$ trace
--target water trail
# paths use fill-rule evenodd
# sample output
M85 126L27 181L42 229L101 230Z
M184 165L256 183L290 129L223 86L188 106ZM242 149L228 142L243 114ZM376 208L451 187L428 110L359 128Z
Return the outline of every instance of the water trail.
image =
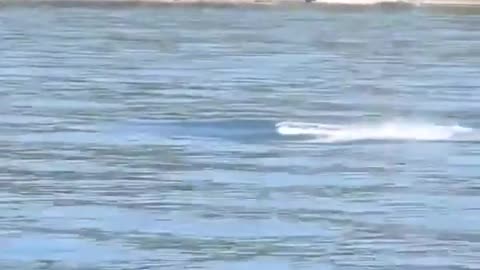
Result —
M321 142L338 142L368 140L405 140L428 141L480 141L480 134L471 128L457 125L441 125L430 123L402 121L386 121L379 123L339 124L326 124L298 122L281 122L276 124L277 131L280 135L289 136L306 136L311 137Z

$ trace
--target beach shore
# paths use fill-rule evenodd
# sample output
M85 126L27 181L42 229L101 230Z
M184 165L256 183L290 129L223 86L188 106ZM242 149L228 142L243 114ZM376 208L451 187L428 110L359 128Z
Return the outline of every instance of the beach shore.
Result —
M403 5L437 7L480 7L480 0L0 0L0 5L17 4L69 4L73 5L78 4L157 4L192 5L272 5L304 5L306 4L324 6L361 6L384 5Z

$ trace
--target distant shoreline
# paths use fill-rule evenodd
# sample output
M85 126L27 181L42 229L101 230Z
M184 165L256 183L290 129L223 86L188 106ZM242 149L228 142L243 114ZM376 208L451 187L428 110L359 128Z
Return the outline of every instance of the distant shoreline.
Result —
M0 6L17 5L42 5L44 4L73 6L78 5L87 5L92 4L101 5L163 5L214 5L233 6L246 6L250 5L257 6L266 5L264 6L301 5L311 5L327 7L358 7L381 6L396 6L429 7L450 7L454 8L471 7L480 7L480 0L406 0L402 1L390 0L304 0L0 0Z

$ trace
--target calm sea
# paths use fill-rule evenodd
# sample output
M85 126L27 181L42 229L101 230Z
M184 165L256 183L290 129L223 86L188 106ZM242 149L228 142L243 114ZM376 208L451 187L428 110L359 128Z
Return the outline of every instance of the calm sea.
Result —
M356 8L271 7L61 6L4 6L0 8L0 269L213 269L217 270L260 269L364 269L407 270L480 269L480 11L382 7Z

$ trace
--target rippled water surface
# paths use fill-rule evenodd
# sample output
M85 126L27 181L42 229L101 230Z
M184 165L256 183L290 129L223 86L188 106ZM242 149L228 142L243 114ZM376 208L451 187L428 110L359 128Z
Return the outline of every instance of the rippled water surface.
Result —
M0 269L417 269L476 269L480 264L480 43L480 13L446 10L371 8L353 9L228 7L106 7L2 6L0 16Z

